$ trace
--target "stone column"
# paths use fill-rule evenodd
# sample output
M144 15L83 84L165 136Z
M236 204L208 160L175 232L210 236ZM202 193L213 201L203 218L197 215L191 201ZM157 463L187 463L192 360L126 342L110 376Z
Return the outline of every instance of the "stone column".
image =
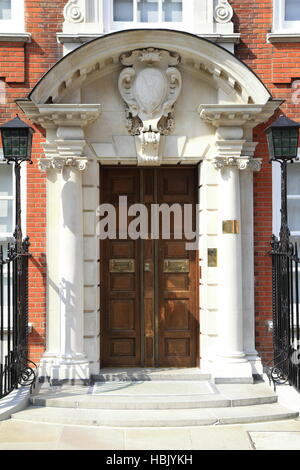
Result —
M40 375L56 380L88 380L90 375L88 358L84 352L83 305L84 292L83 227L82 196L82 173L86 168L87 160L83 155L85 144L85 128L98 119L101 114L101 104L65 103L37 104L28 100L22 102L22 109L31 120L46 130L46 143L44 147L45 156L39 162L41 171L47 171L47 271L46 288L47 292L46 323L46 350L40 362Z
M252 172L260 169L261 163L259 159L253 158L256 144L252 142L254 127L267 120L271 116L278 105L274 102L268 101L265 105L249 104L230 104L200 105L198 109L200 117L211 129L216 128L215 141L215 146L211 148L207 155L208 159L214 159L216 168L219 169L218 188L220 196L219 201L218 255L219 286L217 286L219 293L216 303L216 327L214 331L214 346L209 353L214 375L217 380L243 382L252 381L252 375L261 374L262 370L261 363L255 348L254 280L253 219L253 187ZM223 221L225 225L223 231Z
M216 167L220 169L220 192L221 196L220 211L220 251L219 255L220 291L219 318L218 325L219 329L218 336L218 351L214 368L214 375L217 381L252 382L252 368L245 353L243 324L244 320L243 285L243 277L242 224L240 183L240 171L248 168L250 164L250 158L241 156L245 141L241 139L244 131L240 128L220 127L217 132L217 144L218 156L215 161ZM231 137L236 137L235 141Z
M244 352L251 365L253 375L263 375L263 368L261 360L255 347L255 318L254 295L254 217L253 194L253 172L261 170L261 162L259 159L249 158L249 163L246 169L240 172L241 211L241 222L242 226L241 233L242 240L243 284L242 290L243 294L243 322ZM252 157L258 143L248 142L243 146L243 152Z
M48 298L47 340L47 349L41 361L42 375L49 377L53 380L65 380L72 381L81 380L85 381L89 379L89 363L83 347L83 313L84 309L83 248L82 176L87 164L87 159L81 156L85 144L84 140L66 140L55 140L55 150L53 150L53 144L45 146L46 154L55 153L49 157L41 159L40 168L47 171L48 181L48 250L47 248L49 289ZM62 129L56 133L60 138L63 134ZM55 214L51 213L56 206ZM52 262L54 258L56 263Z

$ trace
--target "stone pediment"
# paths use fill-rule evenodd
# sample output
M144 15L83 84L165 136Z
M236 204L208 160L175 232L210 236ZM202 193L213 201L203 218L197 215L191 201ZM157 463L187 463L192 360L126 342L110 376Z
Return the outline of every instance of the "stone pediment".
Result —
M178 32L159 30L134 30L101 37L74 51L57 63L36 85L26 100L17 101L19 105L30 119L48 129L47 139L61 140L61 127L80 127L80 140L87 135L90 145L102 145L93 152L103 162L129 162L129 158L124 153L127 149L127 141L120 146L114 146L112 135L129 139L131 163L155 165L194 162L206 157L207 150L201 147L202 139L207 147L209 133L214 132L209 125L253 127L273 114L279 103L271 99L270 93L256 76L241 62L225 50L197 37ZM228 98L224 104L202 104L207 96L199 89L199 94L188 102L189 112L194 114L188 129L182 125L182 109L176 109L178 98L185 100L192 80L198 86L209 87L212 91L211 103L217 100L225 94ZM107 86L106 90L114 95L114 122L112 118L112 106L107 104L108 99L101 87L102 80ZM78 140L73 131L62 129L67 140ZM103 104L90 104L95 97ZM199 112L202 119L197 119L196 111L200 104ZM121 97L128 112L125 116ZM118 90L118 76L121 95ZM79 100L86 100L85 104ZM98 122L102 108L102 115Z
M103 36L86 44L80 48L75 50L66 56L60 61L40 80L29 95L30 100L38 104L45 104L51 99L53 103L63 103L66 95L72 90L78 90L86 80L108 74L119 69L120 58L128 49L128 44L132 44L136 48L144 49L151 48L169 51L175 51L181 56L180 66L188 71L205 73L207 77L217 88L226 89L230 88L244 103L264 103L270 99L270 95L258 78L241 62L226 50L200 38L177 31L157 30L136 30L132 31L123 31L116 34Z

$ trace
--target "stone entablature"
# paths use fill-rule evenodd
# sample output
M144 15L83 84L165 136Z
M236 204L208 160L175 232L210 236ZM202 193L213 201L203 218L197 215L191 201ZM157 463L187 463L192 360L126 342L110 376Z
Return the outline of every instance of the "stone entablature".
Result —
M47 129L59 127L74 127L78 126L83 128L97 119L101 113L101 104L35 104L34 102L27 100L18 100L18 104L30 119L33 122Z
M39 168L43 171L54 169L62 170L65 166L72 167L82 171L86 169L88 159L83 156L83 153L86 143L84 135L84 128L96 120L101 114L101 105L63 104L35 105L29 101L20 101L19 104L33 122L42 126L50 132L55 131L50 140L48 136L47 142L43 145L45 156L39 160Z
M214 159L213 163L216 169L223 169L229 167L235 167L242 170L260 171L262 163L261 159L257 159L253 157L257 143L246 139L249 134L249 129L251 130L259 123L264 122L271 117L278 106L278 101L270 101L263 105L254 105L250 104L244 105L199 105L198 110L201 119L208 123L216 128L215 135L214 150L217 155Z
M268 120L273 115L275 111L282 102L282 100L273 100L263 104L203 104L198 107L198 112L201 118L206 122L216 127L227 126L241 126L252 129L259 124Z

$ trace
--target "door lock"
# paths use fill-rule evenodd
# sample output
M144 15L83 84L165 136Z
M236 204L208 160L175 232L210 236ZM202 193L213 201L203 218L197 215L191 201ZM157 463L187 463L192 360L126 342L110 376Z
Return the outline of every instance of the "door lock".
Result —
M151 270L151 264L149 263L145 263L144 266L144 272L150 272Z

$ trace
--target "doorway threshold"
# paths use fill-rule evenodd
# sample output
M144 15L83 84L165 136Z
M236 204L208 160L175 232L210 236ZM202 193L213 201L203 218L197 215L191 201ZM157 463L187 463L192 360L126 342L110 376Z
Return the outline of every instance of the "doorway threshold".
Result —
M173 381L205 381L211 379L211 375L200 371L202 370L196 367L192 368L173 368L163 367L161 368L104 368L100 370L99 374L93 375L91 378L92 382L128 381L160 381L164 380Z

